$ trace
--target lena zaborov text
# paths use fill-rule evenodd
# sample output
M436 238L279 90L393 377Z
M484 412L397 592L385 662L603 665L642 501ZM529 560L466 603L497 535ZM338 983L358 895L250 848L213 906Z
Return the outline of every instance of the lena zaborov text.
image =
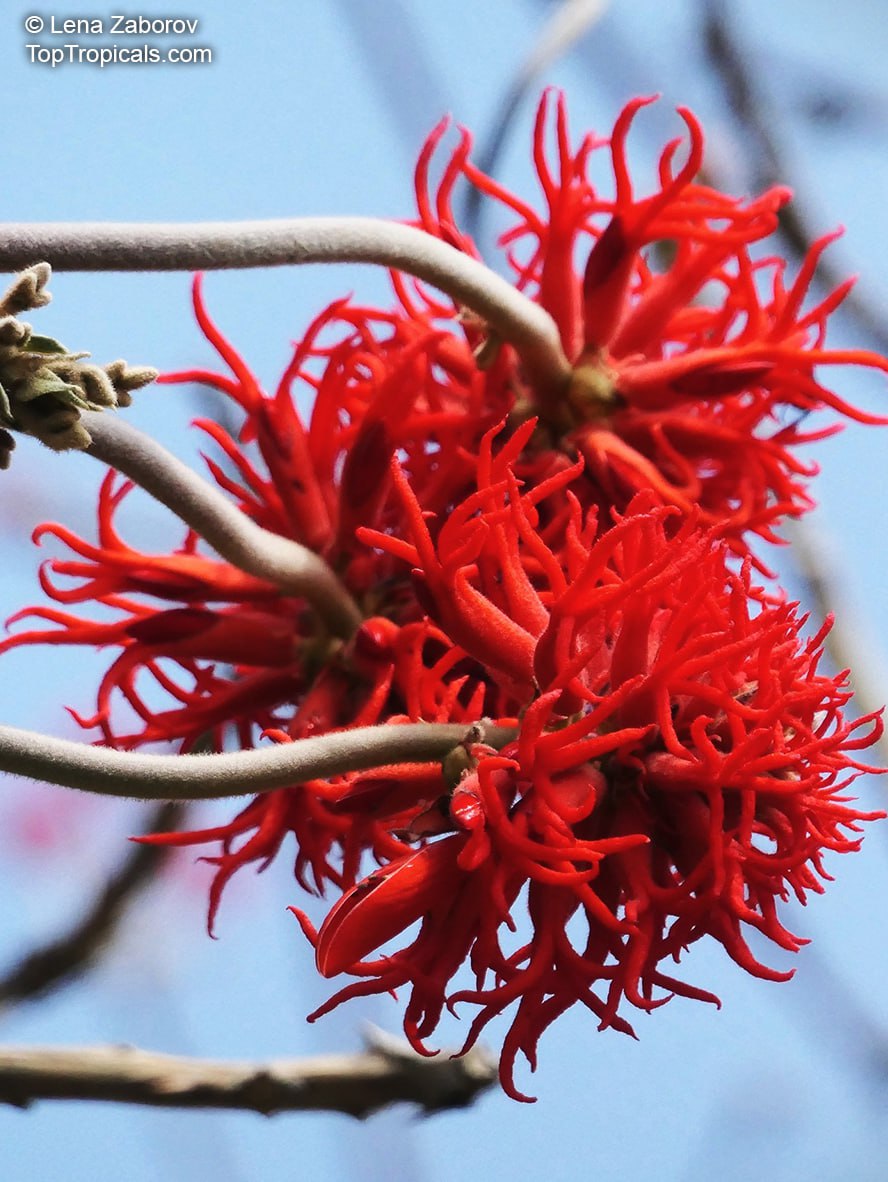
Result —
M112 14L106 18L64 18L50 17L50 25L46 31L51 34L69 35L73 34L92 35L108 34L121 36L132 35L185 35L194 34L199 26L198 18L132 16L125 14Z

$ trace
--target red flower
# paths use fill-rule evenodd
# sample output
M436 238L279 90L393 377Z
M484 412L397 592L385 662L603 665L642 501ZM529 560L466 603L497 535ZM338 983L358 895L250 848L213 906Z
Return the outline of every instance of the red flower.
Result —
M470 737L442 765L426 763L345 773L256 796L228 825L146 839L180 845L221 842L210 900L211 927L223 888L242 865L267 865L292 833L297 881L308 891L341 893L318 932L298 911L323 973L357 976L318 1013L349 997L409 987L404 1029L422 1051L445 1006L474 1005L468 1047L492 1017L514 1005L500 1073L510 1095L518 1053L535 1066L538 1037L561 1012L580 1002L605 1026L631 1033L625 1007L651 1010L674 994L714 1001L712 994L675 978L665 966L706 935L754 975L785 978L755 960L745 936L753 928L789 951L802 943L781 924L777 904L822 890L824 852L857 849L859 822L878 816L853 809L844 790L865 767L854 755L882 733L879 717L848 723L846 680L818 671L825 629L806 641L794 606L752 584L748 540L809 505L797 445L836 428L800 429L807 413L825 407L870 422L817 380L818 365L888 366L873 354L825 348L826 321L849 287L802 311L823 238L788 284L782 263L753 253L775 227L784 189L744 202L698 183L703 137L687 111L688 159L677 167L678 140L663 150L655 192L640 198L629 179L625 140L643 99L628 104L608 141L588 137L573 151L561 99L554 114L557 168L545 149L551 97L543 98L532 145L547 209L543 215L474 169L465 133L433 199L427 176L444 126L430 136L416 169L419 226L472 253L451 212L451 191L461 175L514 212L518 223L502 238L519 287L553 315L574 374L564 389L533 389L510 346L488 339L484 324L396 274L397 310L381 311L338 300L312 321L274 392L265 394L241 357L210 321L195 282L194 313L229 372L188 371L165 380L204 382L235 402L245 419L236 438L212 421L198 423L228 462L206 461L217 484L258 525L312 549L334 570L364 619L352 636L331 636L308 602L207 555L191 532L171 553L145 555L121 540L114 517L131 486L110 473L102 488L95 545L54 524L41 527L73 551L41 569L41 586L63 609L33 608L12 617L46 622L1 642L112 646L118 651L99 687L96 714L78 721L122 749L166 739L186 751L208 735L219 749L233 730L241 748L391 721L459 722ZM517 740L498 753L476 739L475 723L519 724ZM606 151L615 191L602 196L588 172ZM102 610L97 622L68 609L91 601ZM670 245L671 260L657 268L656 246ZM417 921L420 929L401 948L389 949ZM453 981L466 964L475 987Z
M201 735L235 722L242 743L249 743L253 725L274 725L278 703L292 696L304 679L300 673L301 653L308 641L295 604L282 599L277 588L196 551L196 537L189 535L179 552L148 556L128 546L117 533L114 515L133 486L110 471L99 492L99 544L91 545L57 524L46 524L34 532L36 543L50 534L72 548L78 559L53 559L41 566L40 584L52 598L65 605L94 602L116 611L118 620L98 623L55 609L31 608L14 614L9 623L32 617L58 625L57 630L35 629L19 632L0 643L0 652L22 644L114 645L122 649L99 685L95 716L77 720L87 727L100 726L105 740L123 748L159 740L180 739L183 749L190 749ZM112 696L117 690L142 724L136 734L118 735L112 727ZM174 701L172 710L160 711L149 704L158 688ZM217 674L216 662L231 664L240 672L236 681ZM69 586L56 582L58 575L77 581Z
M783 260L753 257L752 249L776 229L778 211L791 194L780 187L746 203L695 181L703 160L703 133L691 112L679 110L689 132L688 158L680 168L674 164L681 140L668 143L659 161L660 189L639 199L630 178L625 146L632 121L649 99L633 99L620 114L609 141L586 136L572 151L563 96L555 99L553 153L547 145L552 96L547 93L539 106L533 138L533 157L546 208L543 214L478 170L468 159L472 140L465 130L433 200L429 192L429 162L447 127L442 122L427 143L416 175L420 226L473 254L476 248L455 226L450 195L460 176L515 214L518 222L500 238L519 288L537 299L555 319L574 372L569 391L537 391L527 385L514 361L508 380L518 392L515 413L541 416L553 447L581 452L588 464L583 483L595 487L597 503L623 508L638 490L653 489L662 503L698 512L703 523L717 526L736 552L745 553L747 532L773 540L772 525L811 507L804 480L817 470L796 457L797 446L831 433L836 426L803 431L800 425L809 412L827 407L862 423L886 422L852 407L816 378L817 366L855 364L888 371L886 359L862 350L825 349L826 320L852 287L849 281L807 312L802 307L821 253L836 235L827 235L816 242L793 283L786 287ZM600 190L589 176L601 153L609 153L615 193Z
M449 795L451 835L383 865L339 900L317 934L300 914L325 976L346 971L361 978L317 1011L316 1017L348 997L410 987L404 1030L420 1051L445 1007L466 1001L479 1008L465 1045L470 1047L489 1019L518 1002L501 1060L502 1086L519 1099L512 1073L519 1051L535 1066L538 1037L554 1018L578 1001L594 1011L601 1025L633 1032L619 1011L623 1001L643 1010L655 1009L673 994L717 1002L712 994L674 978L663 966L706 935L716 939L739 965L757 976L781 981L792 975L760 964L743 934L753 928L790 952L804 944L779 922L777 903L822 890L824 852L857 849L859 822L881 815L851 808L843 791L865 767L854 756L882 733L877 716L849 724L841 713L850 698L843 675L834 679L817 670L826 628L806 642L793 604L757 603L747 570L731 572L724 544L688 520L676 532L666 527L673 512L634 502L627 515L599 536L575 514L571 545L555 555L534 530L543 489L520 490L508 463L509 443L494 461L483 448L478 490L444 523L434 544L406 483L399 484L410 511L415 546L376 534L376 544L413 562L431 595L429 609L465 649L509 685L532 684L518 740L499 755L476 746L474 764ZM506 949L520 897L527 901L532 931L517 952ZM405 948L368 957L419 919L420 932ZM450 991L452 978L468 961L476 988Z

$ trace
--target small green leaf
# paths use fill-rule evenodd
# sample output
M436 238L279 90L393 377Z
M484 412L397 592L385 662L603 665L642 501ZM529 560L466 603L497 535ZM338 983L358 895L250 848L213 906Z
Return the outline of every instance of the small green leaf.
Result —
M40 353L68 355L68 350L56 340L47 336L32 334L24 346L27 351Z
M58 401L71 406L81 411L102 411L104 407L91 401L83 396L83 392L75 386L67 386L64 390L55 392L54 395Z
M64 382L61 378L49 371L44 369L35 374L20 388L16 392L15 396L18 401L26 402L47 395L51 395L63 401L72 403L72 396L82 399L76 387Z

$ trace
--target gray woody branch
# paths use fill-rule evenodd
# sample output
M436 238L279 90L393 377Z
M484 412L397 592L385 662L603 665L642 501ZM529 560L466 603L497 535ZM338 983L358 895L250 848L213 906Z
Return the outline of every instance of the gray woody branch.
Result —
M462 1057L420 1058L405 1044L380 1033L369 1037L367 1050L359 1054L271 1060L263 1063L182 1058L125 1046L60 1048L0 1047L0 1102L24 1109L39 1100L91 1100L183 1109L218 1108L254 1111L266 1116L281 1112L329 1110L361 1118L398 1101L415 1103L426 1113L467 1106L497 1079L496 1065L486 1051L476 1047Z

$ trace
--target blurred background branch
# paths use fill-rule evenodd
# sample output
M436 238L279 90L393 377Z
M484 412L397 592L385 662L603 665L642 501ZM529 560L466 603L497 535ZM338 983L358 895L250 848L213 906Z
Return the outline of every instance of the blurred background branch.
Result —
M60 935L24 954L15 965L0 978L0 1012L25 1001L35 1001L80 977L92 967L112 941L128 911L154 882L171 852L166 846L132 845L112 876L91 901L86 901L71 927ZM145 819L143 833L161 833L181 828L185 819L187 806L176 802L165 802L150 810Z
M751 186L758 191L781 183L794 189L794 199L779 212L779 229L790 251L799 259L805 256L818 236L812 231L805 213L806 197L801 187L793 183L792 171L773 129L777 120L765 94L750 66L750 54L745 51L736 32L727 0L700 0L703 41L714 76L722 89L725 105L735 122L746 150L746 162ZM888 353L888 323L878 310L852 290L842 305L881 353ZM833 290L847 278L847 271L832 253L818 260L815 279L824 288Z
M326 1055L308 1059L277 1059L259 1063L183 1058L128 1047L76 1047L72 1048L0 1047L0 1102L25 1109L39 1100L88 1100L191 1109L221 1108L250 1110L267 1116L283 1112L330 1110L361 1118L396 1102L411 1102L426 1114L468 1106L497 1079L496 1063L487 1051L476 1047L463 1056L427 1058L415 1054L408 1045L379 1032L370 1035L366 1052L352 1055Z

